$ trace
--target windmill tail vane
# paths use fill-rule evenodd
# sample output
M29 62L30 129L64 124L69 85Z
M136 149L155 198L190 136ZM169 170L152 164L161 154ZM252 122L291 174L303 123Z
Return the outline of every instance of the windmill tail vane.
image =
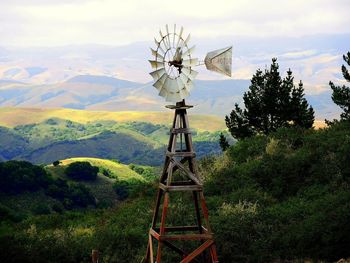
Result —
M221 49L209 52L206 56L204 62L208 70L217 72L228 76L231 77L232 65L232 47L233 46Z

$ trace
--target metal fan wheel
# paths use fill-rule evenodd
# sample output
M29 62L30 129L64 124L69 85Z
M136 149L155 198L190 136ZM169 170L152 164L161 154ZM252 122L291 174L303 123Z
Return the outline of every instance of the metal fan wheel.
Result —
M159 90L159 95L166 98L167 101L176 102L180 101L188 96L193 86L192 82L198 73L191 68L197 64L198 64L198 59L194 59L191 54L195 47L189 48L188 43L190 39L190 35L183 39L183 26L178 33L176 30L176 25L174 25L173 31L169 33L169 28L167 25L165 35L161 30L159 31L160 37L160 42L155 39L156 49L151 49L152 54L155 58L155 60L150 60L151 65L155 70L150 73L156 83L152 85Z

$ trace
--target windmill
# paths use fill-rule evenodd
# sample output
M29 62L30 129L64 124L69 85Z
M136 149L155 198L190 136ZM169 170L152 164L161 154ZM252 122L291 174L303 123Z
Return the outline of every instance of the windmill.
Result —
M155 48L150 50L155 59L150 61L153 70L150 74L154 80L154 86L166 101L177 103L173 105L167 105L166 107L175 111L173 123L171 130L162 173L160 179L153 217L149 235L147 251L143 263L161 263L164 247L179 255L180 262L218 262L213 233L210 227L207 207L203 192L203 185L198 173L192 139L187 112L193 106L185 104L185 98L189 96L193 86L193 82L198 73L193 68L204 64L208 70L231 76L232 56L232 47L225 48L209 52L202 62L192 56L195 46L189 47L190 33L185 38L182 26L178 32L175 24L170 31L167 24L164 32L159 31L160 40L155 39ZM178 221L186 218L193 212L193 222L187 222L180 225L170 225L171 222L167 222L167 216L170 212L170 197L179 192L189 194L193 202L193 209L187 209ZM194 241L192 245L181 246L182 242Z

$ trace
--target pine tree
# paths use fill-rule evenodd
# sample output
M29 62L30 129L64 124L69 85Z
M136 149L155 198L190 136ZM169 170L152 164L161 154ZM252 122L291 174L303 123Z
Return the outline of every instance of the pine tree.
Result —
M287 76L282 80L279 71L279 66L276 58L272 58L272 63L269 70L262 71L258 69L251 79L251 84L248 91L244 94L243 99L245 107L243 110L236 104L230 115L225 117L226 124L233 137L240 139L257 134L267 134L281 127L299 126L305 128L311 128L314 120L314 112L311 106L309 106L304 96L304 91L302 82L299 83L298 87L294 87L294 78L290 69L287 72Z
M302 81L300 81L298 87L293 87L292 92L290 116L291 116L291 121L292 121L294 125L306 128L310 128L313 126L314 120L314 112L313 108L309 105L307 101L304 97L304 90Z
M340 116L342 121L343 120L350 120L350 87L344 86L346 85L340 86L335 86L333 82L331 80L329 83L330 86L333 91L332 98L333 102L339 106L343 111ZM342 65L342 72L344 79L348 82L350 82L350 74L348 70L345 65ZM344 60L350 67L350 52L347 53L347 54L342 56Z
M222 151L226 151L229 146L230 146L226 138L223 134L224 133L220 133L220 136L219 143L222 150Z

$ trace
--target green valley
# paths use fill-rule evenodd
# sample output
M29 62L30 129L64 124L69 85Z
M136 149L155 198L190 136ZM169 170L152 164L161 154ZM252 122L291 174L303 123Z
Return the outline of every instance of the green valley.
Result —
M0 116L0 121L4 126L0 128L0 141L1 145L0 154L0 160L22 159L35 163L47 164L57 160L75 157L93 157L118 160L124 163L134 163L146 165L160 165L163 159L162 154L167 143L171 117L169 113L156 112L97 112L77 110L57 109L52 110L34 109L2 108ZM206 155L217 154L221 152L218 142L220 132L224 130L223 123L218 117L194 115L192 120L195 147L200 158Z

